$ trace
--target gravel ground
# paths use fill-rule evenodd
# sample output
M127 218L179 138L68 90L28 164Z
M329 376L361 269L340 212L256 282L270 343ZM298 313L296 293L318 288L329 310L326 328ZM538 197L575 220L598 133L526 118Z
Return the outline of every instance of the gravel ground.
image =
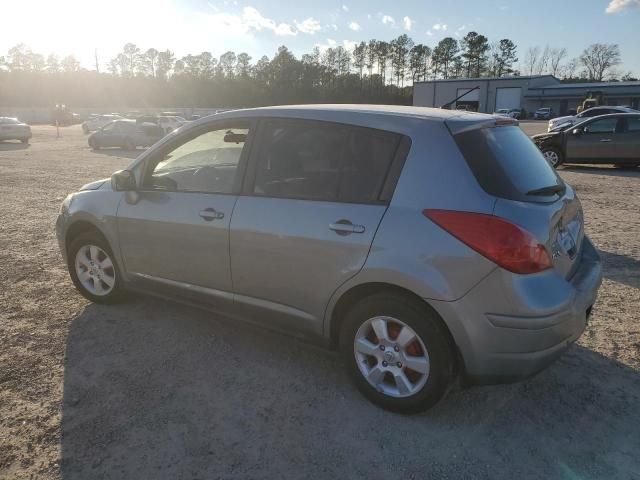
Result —
M56 248L53 226L62 198L82 184L105 176L129 163L119 150L91 152L78 126L65 129L58 140L52 127L35 127L31 146L0 142L0 478L48 478L80 479L97 478L368 478L554 478L563 479L640 478L640 218L639 171L573 166L560 174L577 189L584 205L587 231L603 255L606 277L587 332L561 359L535 378L517 384L474 388L455 392L426 415L403 416L382 411L364 400L350 384L336 355L290 338L220 319L209 313L143 296L116 307L92 305L75 292Z

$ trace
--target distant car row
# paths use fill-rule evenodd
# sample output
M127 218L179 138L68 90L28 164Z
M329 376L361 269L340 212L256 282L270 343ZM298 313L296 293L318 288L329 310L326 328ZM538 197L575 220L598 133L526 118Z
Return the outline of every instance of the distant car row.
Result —
M105 147L117 147L127 150L132 150L138 147L146 147L150 146L162 138L167 133L163 126L156 124L127 119L120 119L111 121L91 134L88 139L88 143L91 148L95 150Z
M180 116L168 115L143 115L136 117L134 121L138 123L150 123L155 124L160 127L165 134L167 134L185 124L187 120ZM98 130L110 123L117 120L125 120L125 117L114 114L105 114L103 115L96 115L82 123L82 128L85 135Z

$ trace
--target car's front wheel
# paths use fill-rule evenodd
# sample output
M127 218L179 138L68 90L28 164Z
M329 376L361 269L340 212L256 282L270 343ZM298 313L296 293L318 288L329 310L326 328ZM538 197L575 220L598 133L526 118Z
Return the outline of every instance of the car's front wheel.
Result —
M123 293L119 271L108 243L97 233L89 232L78 236L70 243L68 251L68 267L72 281L80 293L86 298L97 303L113 303L122 299Z
M543 150L543 155L545 158L553 168L557 168L561 164L563 160L562 153L558 149L554 148L547 148Z
M404 295L393 292L372 295L361 300L348 311L342 326L340 344L348 372L358 388L369 400L386 409L404 413L409 413L426 410L436 404L447 392L454 378L454 360L453 347L448 333L436 313L423 303Z

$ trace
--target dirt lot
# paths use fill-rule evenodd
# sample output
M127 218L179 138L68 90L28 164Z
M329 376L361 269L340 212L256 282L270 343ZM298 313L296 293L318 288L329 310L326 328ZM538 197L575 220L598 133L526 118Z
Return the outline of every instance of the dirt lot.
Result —
M387 413L366 402L349 383L336 355L283 336L219 319L209 313L144 297L116 307L91 305L74 291L57 250L53 227L62 198L85 182L103 177L129 163L119 150L91 152L78 126L65 129L60 140L51 127L35 127L31 146L0 143L0 478L43 478L329 478L560 478L565 479L640 478L640 171L585 167L562 169L561 175L577 188L584 204L587 231L603 255L606 276L589 327L580 341L546 372L519 384L475 388L454 392L430 413L409 417Z

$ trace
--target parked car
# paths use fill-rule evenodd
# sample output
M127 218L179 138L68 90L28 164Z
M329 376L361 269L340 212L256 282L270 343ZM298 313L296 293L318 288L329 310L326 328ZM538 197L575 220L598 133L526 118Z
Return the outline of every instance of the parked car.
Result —
M628 107L608 106L598 106L585 110L578 114L559 117L550 120L548 124L548 132L552 131L556 129L564 129L590 118L602 115L618 113L638 113L638 111Z
M123 120L115 120L106 125L89 136L88 141L89 146L93 149L99 149L103 147L118 147L124 149L131 150L140 146L144 147L152 145L164 136L164 131L156 125L152 124L140 124L132 120Z
M408 412L429 408L442 398L459 375L479 383L526 377L544 368L583 333L603 275L597 251L584 233L582 208L574 190L559 177L514 120L490 115L426 108L370 105L317 105L238 110L209 117L168 136L110 178L87 185L64 200L55 230L73 282L82 295L97 303L120 301L125 290L147 291L199 304L232 318L249 320L298 336L318 338L341 349L347 370L363 394L386 409Z
M500 109L493 113L495 114L508 117L516 119L519 119L521 115L521 110L519 109Z
M544 107L537 109L534 113L534 119L551 119L553 116L553 109L550 107Z
M536 135L532 138L551 165L556 167L563 163L611 163L622 166L638 166L640 162L640 112L635 114L629 113L621 113L604 115L588 119L576 125L547 133Z
M121 116L112 114L104 114L88 118L85 122L82 123L82 129L85 134L89 134L91 132L96 131L113 121L123 119Z
M27 124L22 122L16 118L8 117L0 117L0 141L9 140L19 140L24 144L28 144L29 140L32 136L31 127Z

